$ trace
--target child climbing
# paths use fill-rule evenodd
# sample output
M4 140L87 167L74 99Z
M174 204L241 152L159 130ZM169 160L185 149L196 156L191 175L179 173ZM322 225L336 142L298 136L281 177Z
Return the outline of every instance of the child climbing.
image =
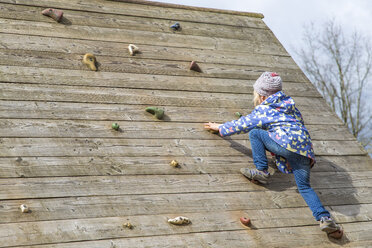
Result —
M268 168L268 162L266 154L266 149L274 155L276 159L276 164L279 170L284 173L293 173L299 191L311 210L316 220L320 222L320 226L321 230L329 234L338 234L342 237L341 228L332 219L329 212L324 208L317 195L310 185L310 170L315 162L315 157L309 133L305 126L300 112L296 107L293 99L282 91L282 82L281 78L278 74L271 72L264 72L257 80L253 86L254 90L254 102L255 108L249 115L243 116L236 120L222 124L213 123L209 122L204 124L204 128L211 131L218 131L221 136L229 136L234 134L249 133L249 137L251 144L254 164L256 168L252 169L248 168L243 168L240 170L243 175L249 179L265 184L269 181L270 175Z

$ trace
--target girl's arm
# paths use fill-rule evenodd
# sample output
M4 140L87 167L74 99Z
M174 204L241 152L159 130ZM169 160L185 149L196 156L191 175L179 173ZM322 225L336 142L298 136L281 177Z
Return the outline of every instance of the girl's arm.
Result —
M260 106L255 108L252 112L252 113L246 116L243 116L237 120L234 120L230 122L227 122L219 126L219 132L221 136L229 136L235 134L246 133L250 131L254 128L266 128L263 126L269 122L267 117L266 108L265 106L260 105Z

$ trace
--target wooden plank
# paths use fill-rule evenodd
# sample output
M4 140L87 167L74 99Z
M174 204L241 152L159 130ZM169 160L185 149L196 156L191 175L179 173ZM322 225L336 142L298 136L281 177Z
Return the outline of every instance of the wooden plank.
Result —
M344 247L367 247L372 243L367 235L371 228L369 223L362 223L360 227L358 224L349 224L344 226L355 230L348 236L349 240L345 239L339 241L331 239L327 239L325 233L319 233L319 227L298 227L277 229L259 230L232 231L204 233L195 233L165 236L143 237L116 239L109 239L105 240L57 244L38 246L44 248L48 247L81 248L121 247L136 247L139 243L143 247L157 247L161 248L166 247L211 247L215 248L220 247L235 247L237 248L252 247L338 247L341 245ZM295 239L288 239L288 235L292 235L296 237ZM358 236L362 236L363 240L358 240Z
M308 80L299 68L293 69L274 68L253 66L212 64L204 63L198 63L204 73L200 73L189 70L190 61L185 62L181 61L147 60L140 60L135 58L96 56L99 64L98 70L106 72L118 72L144 74L198 77L223 78L249 80L255 80L265 71L275 71L280 74L284 81L299 82L308 82ZM94 73L87 66L82 63L83 54L76 54L56 53L20 50L0 49L0 65L10 65L47 68L69 69L87 71Z
M283 47L272 39L265 41L250 40L250 43L243 40L223 38L217 38L193 35L183 35L175 33L161 33L157 32L114 28L109 28L73 25L66 26L56 23L52 23L6 19L0 18L0 32L5 33L46 36L64 38L83 39L101 41L110 41L132 43L140 45L144 44L149 45L154 45L176 47L183 47L203 49L253 53L258 53L289 56Z
M119 193L123 195L155 194L168 193L176 194L202 192L246 192L259 190L263 190L262 187L251 183L242 175L238 174L209 174L205 175L156 175L110 176L58 177L52 178L43 177L39 178L18 178L0 179L0 199L46 198L51 197L66 197L108 195L115 195ZM336 172L327 172L317 173L315 172L311 182L314 189L322 189L327 188L335 189L355 187L371 188L372 182L371 183L372 172L350 172L346 173ZM273 190L296 189L297 187L292 176L280 174L272 176L266 190Z
M371 170L372 164L372 160L368 155L366 156L323 156L317 157L317 165L311 170L316 171L330 171L330 170L343 172L348 171Z
M175 33L170 27L175 21L156 18L128 16L129 15L108 14L93 12L68 10L64 10L64 17L60 23L67 25L77 25L99 27L104 27L136 30L151 31L165 33ZM273 36L262 22L256 22L261 26L257 28L255 24L255 28L229 25L219 25L208 23L198 23L190 21L182 21L182 30L178 31L177 34L186 35L191 35L237 39L250 40L260 38L260 40L270 40ZM46 22L53 23L55 21L40 14L44 7L38 7L7 4L3 4L0 7L0 18L9 19L15 19L29 21ZM13 15L17 12L22 12L22 15Z
M243 27L268 28L261 19L245 16L226 14L219 14L193 10L187 11L181 9L158 7L134 4L126 3L117 3L108 1L94 0L82 3L81 1L75 0L61 0L52 2L48 0L41 0L31 3L27 0L1 0L0 2L5 3L18 4L28 6L36 6L46 8L57 8L65 10L78 10L86 12L101 13L115 14L140 17L166 19L174 21L186 21L202 23L226 25Z
M109 139L85 138L1 138L0 154L7 157L30 156L82 156L86 157L91 156L142 156L146 157L161 156L251 156L250 141L246 140L233 140L228 137L217 140L198 140L162 139ZM338 156L342 155L366 155L367 153L356 141L313 141L314 148L316 155Z
M247 16L251 17L260 18L264 18L263 14L259 13L247 12L244 11L230 10L211 8L192 6L188 6L179 4L167 3L158 2L154 1L134 0L107 0L109 1L120 2L138 4L154 6L166 7L180 9L190 10L194 10L206 12L219 13L237 15Z
M252 94L255 80L247 80L229 79L213 78L163 75L154 75L127 73L105 72L93 73L86 71L46 68L23 67L13 66L0 66L0 81L4 82L36 84L58 85L81 86L109 87L120 88L148 89L189 91L212 92L227 93ZM322 97L311 83L285 82L283 85L283 91L292 96Z
M14 119L0 119L0 137L36 137L44 137L48 138L55 137L72 138L79 137L102 138L120 138L131 139L136 138L171 139L220 139L219 135L211 135L206 131L201 123L181 123L165 122L161 124L158 122L135 122L131 121L120 122L121 131L117 132L111 129L112 122L106 121L67 120L36 120ZM329 127L322 125L306 125L309 131L313 140L350 140L354 141L355 137L349 133L345 126L341 125ZM248 139L247 135L234 135L231 139Z
M0 223L44 221L67 219L94 218L139 215L147 215L177 213L184 215L201 211L215 212L222 211L246 211L248 217L252 218L256 216L253 212L264 210L280 211L278 209L287 209L287 213L281 216L287 216L291 210L302 209L303 213L296 217L311 215L310 210L300 195L294 190L288 189L284 191L265 190L257 186L256 191L244 192L214 192L170 194L119 195L70 197L58 198L2 200L0 204ZM339 222L366 221L370 218L370 207L372 203L371 188L342 188L340 189L315 189L321 201ZM26 204L33 211L29 214L22 214L19 210L20 204ZM291 218L284 218L284 222Z
M48 101L24 101L4 101L0 100L0 118L31 119L75 120L101 120L117 122L124 121L153 121L145 111L143 105L132 105L106 104L76 103ZM190 107L185 107L165 106L166 115L163 121L182 122L205 122L212 121L222 123L236 118L233 114L238 111L242 113L248 113L252 110L252 106L246 109L240 108L212 108ZM310 104L305 103L297 107L301 110L306 124L340 125L341 121L335 114L324 108L324 105ZM19 94L23 94L22 90Z
M162 156L145 159L142 157L95 157L0 157L0 174L2 178L34 177L85 176L120 175L148 175L197 174L239 174L240 168L249 167L254 167L253 162L251 157L234 156L219 157L196 157L174 156ZM370 171L372 167L371 159L367 156L318 156L316 165L312 168L312 172L355 172ZM175 169L168 164L173 160L177 160L181 166ZM273 164L269 164L274 168Z
M75 86L53 85L20 84L6 83L0 83L0 100L39 101L76 102L83 103L106 103L136 105L140 104L143 105L173 106L184 107L204 107L211 111L215 108L232 108L244 110L242 113L253 110L253 106L252 102L253 96L249 94L245 95L241 94L202 92L172 91L137 89L115 88L97 87ZM299 110L305 115L307 110L318 111L323 111L330 116L335 115L322 98L293 97Z
M132 59L159 59L166 60L189 61L195 60L199 62L223 64L248 65L297 69L297 65L290 56L280 56L260 54L242 53L238 52L196 49L164 46L148 45L140 45L141 53L136 54ZM0 46L7 49L20 50L34 50L48 52L56 52L65 53L84 54L88 51L98 55L126 57L130 56L127 50L128 43L118 42L94 41L86 40L49 37L35 36L19 34L7 34L3 33L0 42Z
M337 245L349 243L353 241L372 241L371 236L366 234L372 230L372 222L345 224L345 229L351 229L350 233L345 234L345 238L338 241L329 240L326 234L320 231L317 225L303 227L287 227L264 229L245 229L235 218L238 213L223 213L214 213L190 214L195 218L191 225L185 226L172 226L166 222L167 216L141 216L108 218L102 219L64 220L52 222L47 222L27 224L8 224L4 225L5 232L0 240L8 246L21 245L34 245L62 243L76 241L111 239L137 237L142 240L149 235L153 241L158 236L166 236L168 240L170 234L171 236L182 234L197 233L204 236L202 239L194 237L193 246L186 247L201 247L195 244L201 242L207 244L206 239L213 240L215 247L228 247L227 244L232 244L231 239L238 244L241 242L246 246L233 246L236 247L246 247L247 245L259 247L272 247L286 244L286 247L299 247L298 244L306 245L316 244L321 245L338 243ZM131 230L126 229L122 225L129 221L134 222L136 226ZM225 233L225 240L217 240L213 232ZM238 230L247 236L243 239L234 235ZM115 246L126 247L128 243L119 243L111 241ZM295 235L302 238L288 240L287 235ZM162 239L163 248L166 243L174 245L180 244L167 241ZM181 239L184 246L185 240ZM100 247L110 247L106 245Z

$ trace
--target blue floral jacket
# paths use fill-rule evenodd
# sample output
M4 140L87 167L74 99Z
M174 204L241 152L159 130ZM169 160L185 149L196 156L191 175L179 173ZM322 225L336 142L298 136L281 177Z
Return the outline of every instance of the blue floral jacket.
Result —
M300 111L295 106L294 100L289 96L285 95L283 91L280 91L270 96L261 104L255 107L251 114L243 116L239 119L224 123L219 128L220 136L228 136L234 134L246 133L255 128L260 128L268 131L270 137L277 143L288 150L312 159L312 166L315 162L315 157L311 140L309 133L304 124ZM275 155L276 159L276 164L279 170L284 173L293 173L285 158Z

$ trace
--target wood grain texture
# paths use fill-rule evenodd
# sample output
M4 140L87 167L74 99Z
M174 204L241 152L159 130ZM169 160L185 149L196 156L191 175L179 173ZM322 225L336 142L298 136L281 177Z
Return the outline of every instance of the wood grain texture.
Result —
M217 38L192 35L182 35L175 33L160 33L151 31L129 30L125 30L117 28L111 28L84 26L64 26L60 24L41 22L6 19L0 18L0 31L4 33L47 36L65 38L83 39L101 41L108 41L132 43L138 44L167 46L176 47L183 47L203 49L214 50L231 51L235 52L258 53L289 56L280 43L272 42L272 40L262 41L252 40L246 43L244 40L223 38ZM96 35L91 36L92 32Z
M86 12L70 10L64 10L64 17L60 22L65 25L103 27L135 30L150 31L162 33L176 33L182 35L211 36L216 37L247 40L257 39L258 38L264 41L271 40L274 36L262 22L252 22L252 27L243 26L221 25L193 22L193 20L181 22L182 30L175 32L170 27L176 21L157 18L142 18L134 16L91 12ZM24 6L20 5L6 4L3 3L0 7L0 18L53 23L55 21L40 14L44 8L40 7ZM15 12L21 12L23 15L14 15Z
M14 119L0 119L0 137L46 137L50 138L54 137L69 138L83 137L96 138L112 138L131 139L140 138L145 139L149 138L154 139L209 139L217 140L221 138L217 135L211 135L206 131L201 123L180 123L166 122L162 123L158 122L140 122L126 121L120 122L120 128L119 133L111 129L112 122L106 121L51 120L36 120ZM306 125L309 131L313 140L339 141L346 140L355 140L354 136L348 132L347 128L343 125L328 127L321 125ZM231 138L233 139L245 140L248 139L247 135L236 135Z
M211 247L215 248L220 247L227 247L231 246L239 248L248 247L317 247L338 247L341 245L344 247L368 247L372 243L369 234L372 228L370 222L364 223L345 224L344 227L350 231L345 239L340 241L328 239L325 234L320 232L318 226L306 227L300 227L282 228L262 230L244 230L220 232L200 233L194 233L179 235L161 236L130 238L101 240L99 241L70 243L41 246L39 247L64 247L68 248L73 247L91 248L112 247L135 247L138 243L145 247ZM297 237L292 239L288 239L288 235L292 237ZM172 245L163 246L169 243Z
M262 187L251 183L242 175L238 174L208 174L204 175L153 175L109 176L72 177L36 178L18 178L0 179L0 200L11 199L36 198L65 197L111 195L118 194L118 190L123 195L162 194L166 193L175 194L209 192L242 192L262 190ZM371 182L372 172L349 172L345 173L337 172L323 172L321 173L314 173L312 180L312 187L315 189L335 189L355 187L371 189ZM296 189L297 187L292 176L281 174L275 174L270 180L270 184L266 190L275 189L279 191L286 189ZM328 179L332 176L332 182Z
M146 247L151 243L151 247L164 247L164 243L170 242L173 247L194 247L212 247L228 247L224 245L234 245L234 247L258 246L263 247L277 246L282 247L299 247L297 242L301 242L302 247L313 245L332 247L342 244L347 244L351 242L371 242L371 238L367 233L371 231L372 226L369 222L357 225L355 223L345 224L345 228L351 230L344 239L338 241L334 241L327 239L326 235L320 231L318 226L273 228L265 230L245 230L237 221L229 222L225 219L236 213L228 213L218 217L215 215L210 217L209 214L200 215L195 217L204 218L198 223L197 219L192 225L180 227L169 226L166 222L166 217L162 216L143 217L145 216L128 218L122 217L74 221L56 221L56 223L47 222L39 223L33 223L32 227L36 231L28 231L24 225L19 224L20 228L26 230L23 236L19 235L10 240L4 239L6 245L26 244L59 243L73 241L77 241L107 239L96 242L103 244L110 245L116 247L116 245L127 247L140 243ZM123 223L129 220L137 221L137 227L132 230L128 230L122 227ZM150 237L151 241L145 241L146 237L141 236L141 231L151 233ZM300 241L296 239L285 240L285 234L301 237ZM7 233L10 237L17 228L8 225ZM64 241L61 236L56 234L59 232L65 237ZM179 241L172 239L177 234ZM93 242L89 242L92 247L96 247ZM187 239L180 233L191 237ZM147 223L147 226L142 226L143 221ZM138 240L133 243L131 237ZM118 238L124 238L126 239L112 240ZM224 224L218 227L218 223ZM208 229L214 229L216 233ZM272 238L264 238L269 235ZM238 245L244 242L244 245ZM71 246L68 242L66 245Z
M299 69L291 57L282 55L280 56L255 53L247 53L228 51L210 50L182 47L159 46L153 45L138 45L141 52L132 57L134 59L159 59L166 60L189 61L194 60L200 62L208 63L256 66L274 67L294 69ZM94 41L85 39L81 39L50 37L46 37L34 35L8 34L3 33L0 42L0 47L15 50L32 50L48 52L56 52L65 53L84 54L88 51L101 56L129 57L130 56L127 50L128 44L124 42ZM53 42L53 46L49 45Z
M180 156L159 156L146 159L142 157L99 157L95 156L89 157L4 157L0 158L0 178L46 177L91 176L116 175L155 175L159 174L164 175L199 174L239 174L240 168L249 167L254 168L252 157L247 156L228 156L224 157L218 156L213 157L199 156L192 157ZM312 172L357 172L370 171L371 163L369 156L316 156L317 164L312 168ZM168 164L173 160L180 162L180 167L175 169ZM270 163L271 169L276 167ZM272 173L275 170L270 169Z
M27 0L1 0L2 3L7 3L24 5L29 6L36 6L46 8L57 8L65 10L76 10L91 13L100 13L124 15L148 18L155 18L166 19L174 21L189 21L201 23L228 25L243 27L247 27L268 28L261 19L252 17L242 16L227 14L207 13L209 12L191 10L187 11L180 9L159 7L125 3L117 3L108 1L94 0L87 2L82 2L78 0L61 0L57 1L41 0L31 3Z
M45 98L40 101L36 101L21 99L24 101L4 101L0 100L0 118L25 119L42 119L65 120L101 120L117 122L120 121L158 121L153 118L149 118L149 114L144 111L145 105L104 104L64 102L48 101ZM166 115L162 121L183 122L194 122L199 123L211 121L223 123L235 119L234 113L238 111L246 114L253 110L251 105L248 109L240 108L215 108L189 107L165 106L164 108ZM301 111L306 124L340 125L341 121L335 114L324 108L324 105L317 105L307 104L307 100L303 105L297 106Z
M80 86L90 86L112 88L154 89L161 90L177 90L182 91L228 93L252 94L255 80L246 80L184 76L160 75L138 74L131 73L105 72L93 73L86 71L64 69L44 68L9 66L0 66L0 82L55 85ZM285 82L282 89L289 95L294 96L321 97L314 87L309 83Z
M0 219L0 224L19 222L50 221L55 220L110 217L123 216L165 215L170 213L175 214L186 215L190 213L201 212L245 211L247 217L254 219L263 218L262 213L268 213L266 218L281 217L280 221L260 223L259 227L277 226L284 226L303 217L310 224L316 223L307 205L300 195L294 190L288 189L284 191L260 190L257 186L256 191L244 192L214 192L171 194L128 195L88 196L56 198L46 198L5 200L1 200ZM371 215L370 210L372 201L370 188L344 188L340 189L315 189L320 198L337 222L345 222L368 221ZM19 208L20 204L26 204L33 211L27 215L20 213ZM302 213L293 218L286 217L297 212L299 208Z
M174 76L204 77L249 80L255 80L265 71L275 71L280 74L283 80L291 82L308 82L304 74L298 69L288 69L238 65L226 65L218 64L198 63L203 72L201 73L189 70L190 61L175 61L153 60L148 59L144 60L140 60L135 58L130 58L106 56L96 56L98 63L98 70L104 72L117 72L141 74L167 75ZM82 63L83 54L74 54L43 52L23 50L18 50L0 49L0 64L5 65L27 66L32 67L52 68L89 71L92 73L87 66Z
M239 112L245 113L253 110L252 95L248 94L219 93L207 92L172 91L137 89L97 87L54 85L0 83L0 100L38 101L56 101L63 102L96 103L98 104L105 103L127 105L154 105L163 106L192 107L203 107L211 111L215 108L220 108L224 109L228 108L244 110ZM330 107L325 103L324 99L319 98L299 97L293 97L297 107L305 115L307 110L316 111L319 115L326 114L329 116L336 115L330 111ZM203 116L198 117L203 119Z
M60 138L56 139L52 138L1 138L0 154L7 157L30 156L81 156L85 157L92 156L142 156L146 157L161 156L245 156L251 156L250 142L247 140L234 140L227 137L216 140L194 140L172 139L161 140L157 139L110 139L88 138ZM367 155L360 145L353 141L313 141L314 149L316 155L329 155L333 156L346 155Z
M29 245L47 243L57 243L86 240L93 240L117 238L129 237L184 234L190 233L232 231L245 230L238 220L240 216L250 214L252 223L255 229L270 228L283 228L297 226L310 225L315 227L317 223L313 220L311 214L301 208L295 210L288 214L288 219L283 221L281 217L284 212L288 212L289 209L260 211L240 211L188 213L187 216L192 220L192 224L188 226L175 227L167 223L167 219L181 213L180 212L161 215L143 216L132 216L112 217L88 219L68 220L58 220L51 222L41 222L10 224L3 224L1 227L7 230L7 236L0 237L0 243L10 245ZM131 230L127 229L122 225L128 222L132 223L135 227ZM24 230L22 234L19 229ZM317 233L321 234L320 229ZM305 212L305 215L299 211ZM275 223L270 225L269 223Z

